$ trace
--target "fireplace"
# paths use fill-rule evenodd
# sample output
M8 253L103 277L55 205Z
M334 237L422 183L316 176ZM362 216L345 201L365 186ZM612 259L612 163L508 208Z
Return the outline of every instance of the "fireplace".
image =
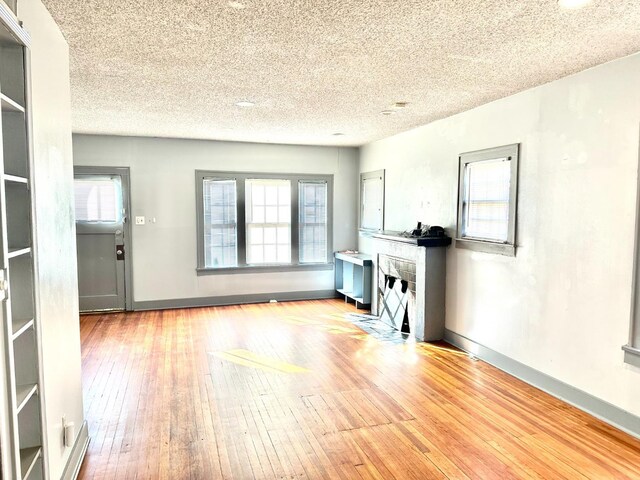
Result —
M378 283L377 296L378 314L382 321L405 333L415 333L416 283L416 266L414 262L384 254L378 254Z
M445 237L429 243L418 239L388 233L374 234L377 257L377 314L381 320L399 330L414 335L418 341L432 341L442 339L444 334L445 300L446 246L451 243L451 238Z

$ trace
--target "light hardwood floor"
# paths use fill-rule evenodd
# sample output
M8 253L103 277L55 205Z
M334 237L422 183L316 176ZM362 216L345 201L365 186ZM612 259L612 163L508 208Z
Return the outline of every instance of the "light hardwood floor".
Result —
M165 479L342 478L347 479L510 478L581 479L640 478L640 442L586 414L482 362L475 361L446 344L400 344L376 340L345 320L344 313L356 311L341 301L331 300L87 316L81 317L84 399L91 440L80 479Z

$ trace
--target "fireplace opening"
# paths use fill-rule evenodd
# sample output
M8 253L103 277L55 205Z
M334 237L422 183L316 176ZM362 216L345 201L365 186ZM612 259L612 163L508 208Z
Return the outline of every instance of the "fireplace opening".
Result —
M384 322L401 332L409 335L413 330L411 324L413 319L411 312L415 305L415 285L411 277L411 273L402 268L395 268L400 265L395 264L389 268L385 268L380 272L379 301L379 318ZM387 257L388 260L395 261L391 257ZM386 264L385 267L391 266Z

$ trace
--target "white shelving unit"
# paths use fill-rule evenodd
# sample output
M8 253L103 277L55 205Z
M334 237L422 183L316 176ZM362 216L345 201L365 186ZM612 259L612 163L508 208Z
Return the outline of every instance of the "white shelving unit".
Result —
M345 300L350 299L354 300L355 304L367 305L371 305L371 290L372 260L370 256L365 254L356 254L337 252L335 254L335 286L337 291L341 294L345 296Z
M39 359L40 353L38 320L35 297L37 291L34 267L31 173L31 156L29 134L29 97L27 76L28 72L28 37L8 9L0 2L0 140L2 144L0 160L0 287L2 330L2 345L6 394L2 398L2 460L11 464L2 466L2 473L15 479L32 480L44 478L43 431Z

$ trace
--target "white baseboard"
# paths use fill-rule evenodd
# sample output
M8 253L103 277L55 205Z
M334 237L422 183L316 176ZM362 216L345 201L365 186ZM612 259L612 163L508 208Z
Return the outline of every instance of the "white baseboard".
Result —
M86 421L84 421L75 441L70 455L60 480L76 480L86 453L90 439L88 435L88 426Z

